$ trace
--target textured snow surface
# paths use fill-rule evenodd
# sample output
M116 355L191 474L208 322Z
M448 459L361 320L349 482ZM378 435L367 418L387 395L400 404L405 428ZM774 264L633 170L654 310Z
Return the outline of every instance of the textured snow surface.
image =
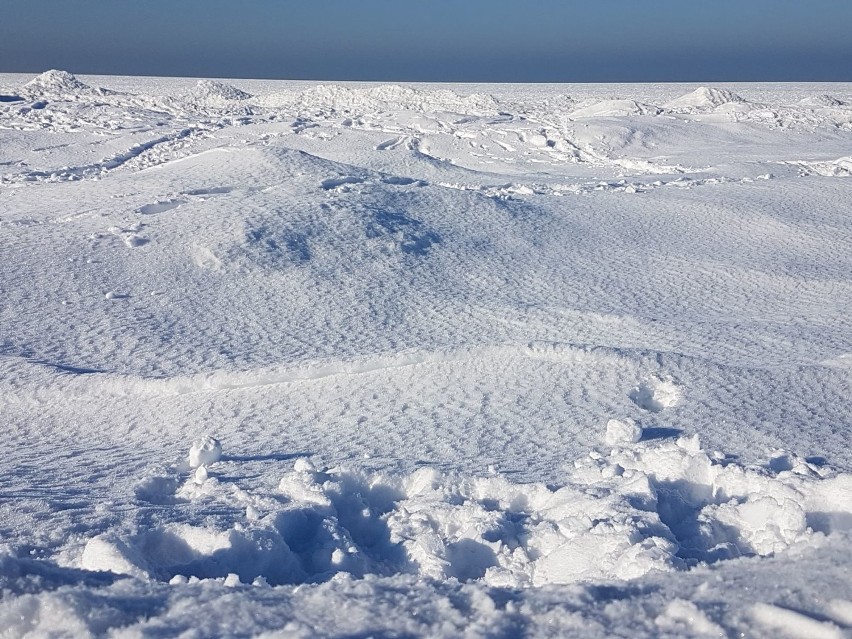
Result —
M569 637L848 637L852 632L852 167L852 85L387 85L96 77L51 71L39 76L0 75L0 421L0 636Z

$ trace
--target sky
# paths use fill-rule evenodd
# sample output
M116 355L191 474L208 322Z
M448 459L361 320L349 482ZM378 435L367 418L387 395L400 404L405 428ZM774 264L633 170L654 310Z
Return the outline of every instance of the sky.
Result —
M337 80L514 82L823 81L852 81L852 0L455 0L0 0L0 72L40 72L53 67L84 74Z

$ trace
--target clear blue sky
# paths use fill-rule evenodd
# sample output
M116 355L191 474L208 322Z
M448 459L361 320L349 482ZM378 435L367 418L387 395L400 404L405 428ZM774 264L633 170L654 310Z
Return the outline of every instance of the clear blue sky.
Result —
M0 72L38 72L52 67L77 73L338 80L507 81L784 81L823 80L852 81L852 0L448 0L0 0Z

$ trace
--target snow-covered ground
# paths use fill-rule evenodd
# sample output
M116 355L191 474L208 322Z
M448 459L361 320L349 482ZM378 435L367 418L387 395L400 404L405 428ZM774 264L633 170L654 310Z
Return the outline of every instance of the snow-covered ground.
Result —
M852 85L387 85L96 77L49 72L40 76L0 75L0 530L0 636L660 637L721 636L829 638L852 634Z

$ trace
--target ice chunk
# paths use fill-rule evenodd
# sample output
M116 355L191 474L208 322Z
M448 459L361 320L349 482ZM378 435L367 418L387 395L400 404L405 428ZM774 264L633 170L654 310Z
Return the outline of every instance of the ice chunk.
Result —
M190 449L189 456L189 461L190 467L194 469L199 467L208 465L219 461L222 453L222 449L220 441L210 436L206 436L194 441Z
M148 577L148 572L140 567L143 562L132 545L121 539L108 534L95 536L86 543L79 565L86 570L104 571L144 578Z
M606 428L605 443L611 446L615 446L623 444L636 443L641 439L642 431L641 427L637 425L635 421L629 418L621 420L611 419L607 422Z

